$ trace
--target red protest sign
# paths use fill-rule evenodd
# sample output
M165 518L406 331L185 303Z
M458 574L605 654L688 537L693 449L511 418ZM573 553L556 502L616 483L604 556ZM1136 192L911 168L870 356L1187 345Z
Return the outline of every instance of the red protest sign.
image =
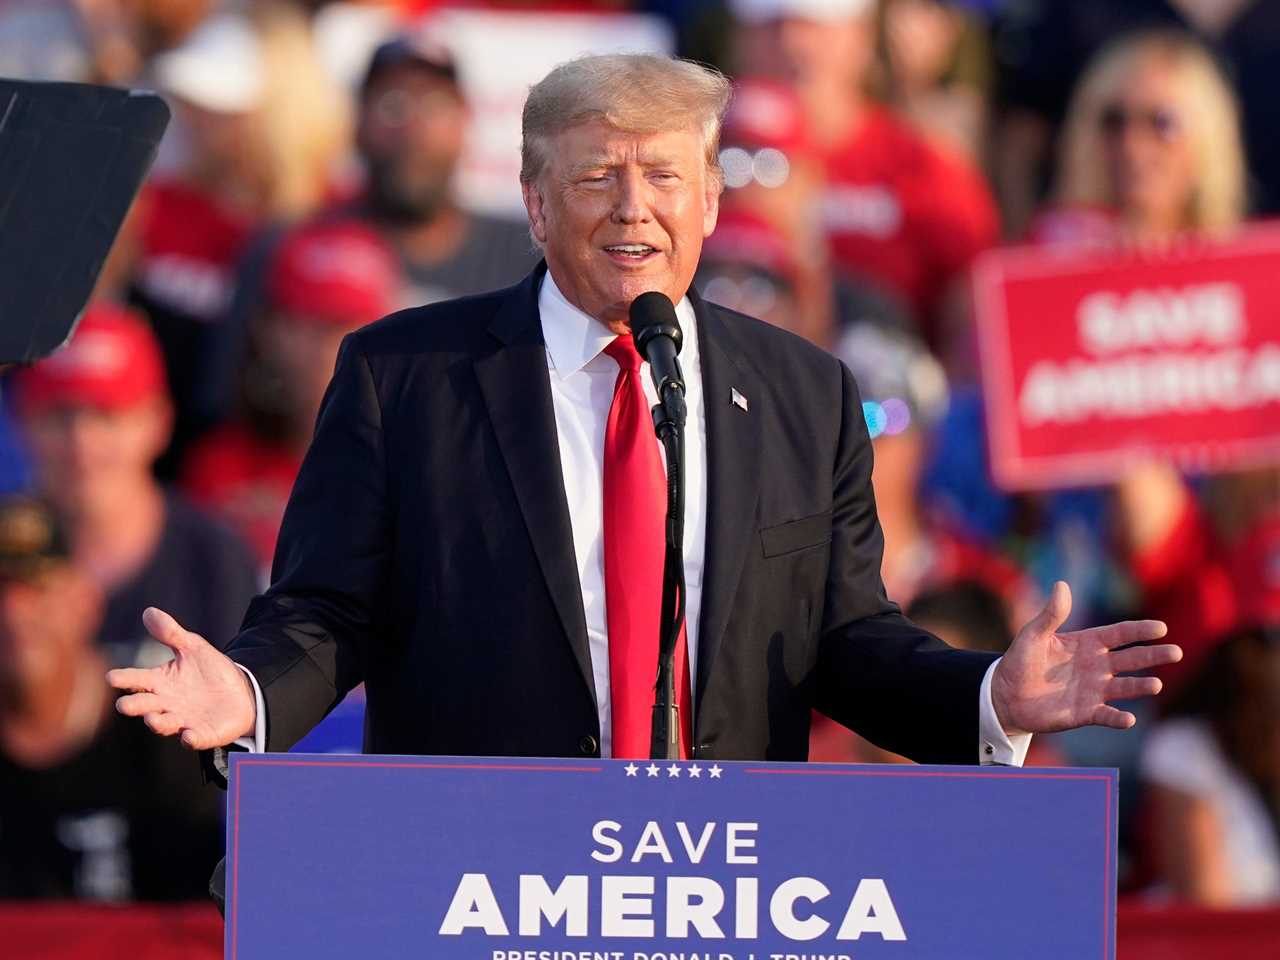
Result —
M1027 489L1114 481L1138 458L1162 457L1190 470L1223 470L1280 462L1280 225L1253 227L1229 242L1204 243L1161 254L1064 252L1059 248L1017 248L990 252L974 268L974 292L993 474L1001 487Z

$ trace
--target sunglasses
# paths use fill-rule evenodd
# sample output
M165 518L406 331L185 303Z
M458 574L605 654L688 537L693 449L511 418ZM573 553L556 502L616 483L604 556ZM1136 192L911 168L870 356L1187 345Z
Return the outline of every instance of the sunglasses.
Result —
M754 182L766 188L781 187L790 177L790 162L786 154L774 148L765 148L752 152L737 146L724 149L718 154L726 188L742 188Z
M1181 132L1181 124L1176 113L1168 108L1151 108L1131 110L1116 104L1105 107L1100 116L1100 126L1105 135L1112 138L1121 136L1131 127L1145 131L1166 142L1176 139Z

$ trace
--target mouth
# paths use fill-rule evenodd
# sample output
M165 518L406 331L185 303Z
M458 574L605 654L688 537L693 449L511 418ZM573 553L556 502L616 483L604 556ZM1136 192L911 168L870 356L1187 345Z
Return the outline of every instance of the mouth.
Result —
M650 245L642 243L621 243L607 245L602 248L606 255L616 262L626 264L642 264L659 255L658 249Z

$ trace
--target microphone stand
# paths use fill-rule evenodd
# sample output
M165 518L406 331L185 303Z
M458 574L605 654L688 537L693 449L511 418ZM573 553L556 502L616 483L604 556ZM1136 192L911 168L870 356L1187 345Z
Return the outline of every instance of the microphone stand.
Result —
M685 581L683 557L684 507L684 441L685 405L681 387L668 383L659 403L652 408L656 435L662 444L666 455L668 501L666 519L663 588L660 622L659 655L655 702L652 717L650 758L679 761L681 724L678 710L674 656L685 616Z

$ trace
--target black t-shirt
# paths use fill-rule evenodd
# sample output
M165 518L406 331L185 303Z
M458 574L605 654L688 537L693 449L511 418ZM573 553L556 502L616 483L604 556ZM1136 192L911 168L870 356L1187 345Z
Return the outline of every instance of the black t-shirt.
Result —
M22 767L0 753L0 899L185 900L205 898L209 877L224 849L223 794L216 787L202 785L195 757L172 738L158 738L137 718L125 718L110 708L98 733L89 744L56 766L39 770Z
M138 718L125 718L111 710L96 738L68 760L49 769L25 769L0 754L0 897L66 897L163 900L204 898L210 874L223 851L222 791L203 783L197 757L173 739L153 735ZM162 533L154 553L137 576L108 596L98 640L112 665L154 665L170 657L167 648L147 637L141 623L141 611L150 604L170 612L183 626L224 647L234 636L248 603L257 590L256 566L249 550L228 531L176 496L169 496Z
M166 498L166 516L161 538L150 560L131 581L121 586L108 597L98 638L113 666L131 665L152 666L169 658L167 649L147 636L140 615L147 606L155 606L171 614L185 628L202 636L217 647L225 647L237 633L248 604L259 588L257 567L250 550L229 530L174 494Z
M0 755L0 897L66 897L163 900L203 898L213 869L224 849L221 817L225 799L218 788L203 783L198 758L175 739L156 736L137 718L125 718L113 710L94 741L55 768L26 770ZM157 606L219 647L227 645L236 633L248 603L257 590L256 565L248 549L235 536L179 498L169 496L163 532L152 556L137 576L108 596L98 641L111 665L154 666L170 658L168 649L147 636L140 620L145 606Z

